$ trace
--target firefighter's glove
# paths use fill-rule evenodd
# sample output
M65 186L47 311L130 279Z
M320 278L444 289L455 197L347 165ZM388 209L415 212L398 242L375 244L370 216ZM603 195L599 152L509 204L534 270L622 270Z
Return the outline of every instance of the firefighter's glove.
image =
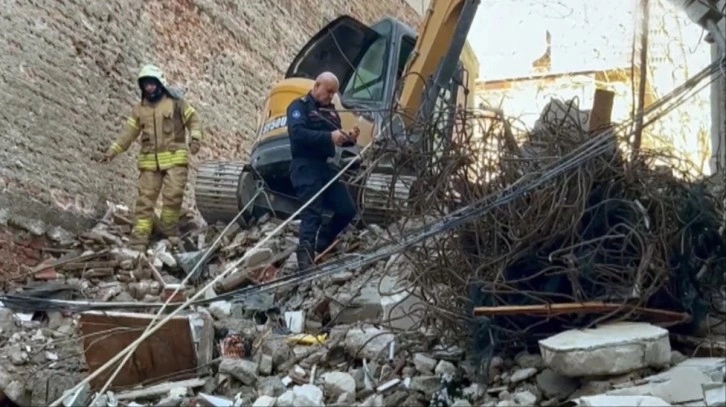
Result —
M200 147L200 142L196 140L194 140L190 142L189 149L192 155L196 155L199 151L201 146Z
M111 162L116 156L111 150L104 152L100 159L100 162Z

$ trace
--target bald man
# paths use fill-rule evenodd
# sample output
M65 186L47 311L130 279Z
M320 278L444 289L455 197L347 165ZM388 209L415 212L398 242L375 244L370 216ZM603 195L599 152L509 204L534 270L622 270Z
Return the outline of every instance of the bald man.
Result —
M357 127L348 132L341 131L341 122L332 102L333 97L338 90L339 84L337 77L329 72L324 72L317 77L311 91L306 95L293 101L289 106L287 112L287 120L291 151L290 180L301 203L306 203L313 197L335 176L335 171L327 164L327 158L335 156L335 146L345 147L355 145L359 132ZM356 215L355 205L345 185L337 180L302 212L297 253L299 272L312 267L315 252L323 252L350 223ZM322 225L322 212L327 209L333 211L333 216L327 225Z

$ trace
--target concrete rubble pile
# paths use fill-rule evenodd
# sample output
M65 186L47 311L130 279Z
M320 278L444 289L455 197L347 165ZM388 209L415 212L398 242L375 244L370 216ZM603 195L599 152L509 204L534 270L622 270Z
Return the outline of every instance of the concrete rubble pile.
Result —
M144 254L128 250L124 236L131 225L123 208L114 207L95 228L63 243L70 252L59 258L47 259L27 272L26 284L9 291L0 313L0 328L3 344L0 354L0 388L5 402L21 406L46 405L63 396L65 405L123 406L416 406L555 406L573 400L570 405L606 406L726 405L726 362L721 358L687 358L672 350L667 330L643 323L610 324L591 330L567 331L540 341L540 353L499 354L488 360L487 374L481 376L465 349L441 342L442 335L424 324L416 310L425 303L397 285L403 276L414 271L403 256L395 256L368 269L349 271L268 292L217 300L223 293L278 278L294 271L295 223L251 254L248 250L280 224L271 218L250 229L233 228L192 282L181 288L173 302L184 301L246 252L247 265L204 293L204 300L173 319L141 345L104 394L98 393L109 377L110 369L72 395L63 394L129 345L152 320L160 302L168 298L200 258L199 251L209 246L223 227L187 227L183 251L173 251L163 239ZM371 226L346 239L345 245L364 249L377 243L384 232ZM118 310L73 310L61 301L81 299ZM12 301L12 293L39 299L37 303Z

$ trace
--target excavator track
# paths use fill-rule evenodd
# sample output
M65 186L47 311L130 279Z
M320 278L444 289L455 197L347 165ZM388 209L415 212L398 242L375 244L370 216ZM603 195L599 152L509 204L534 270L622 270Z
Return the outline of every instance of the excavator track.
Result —
M413 176L404 176L373 172L366 177L364 185L358 188L358 204L361 212L360 217L363 222L367 224L376 224L385 226L396 220L407 207L413 183L417 179Z
M293 214L299 207L300 203L294 197L267 189L264 182L257 176L247 163L239 161L206 161L198 167L195 189L195 196L197 209L208 224L220 222L225 223L232 221L243 208L248 207L238 220L239 226L246 227L265 213L270 213L274 216L283 219ZM386 226L396 219L406 207L410 194L411 186L416 177L409 176L395 176L390 174L371 172L364 180L363 186L346 183L352 194L356 197L361 220L366 224L375 224ZM252 199L256 200L253 205L247 205Z
M248 163L239 161L206 161L200 165L197 171L195 190L195 197L197 208L202 216L209 225L219 222L227 223L236 217L239 212L255 195L257 188L252 175L248 170ZM250 207L240 218L240 225L245 226L254 215L254 208Z

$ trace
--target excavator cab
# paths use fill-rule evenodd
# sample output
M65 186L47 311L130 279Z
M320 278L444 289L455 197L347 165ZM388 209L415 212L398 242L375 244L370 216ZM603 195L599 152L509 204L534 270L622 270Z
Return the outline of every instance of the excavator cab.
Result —
M274 86L262 114L261 123L253 149L251 159L253 167L278 191L290 191L285 167L290 161L289 143L287 131L284 126L287 106L295 99L305 95L311 88L315 77L323 71L332 71L340 81L339 95L333 100L339 111L344 129L357 125L361 128L358 147L340 149L339 153L342 158L354 155L372 140L385 120L389 119L396 88L415 45L416 33L402 22L389 18L383 19L370 27L349 16L341 16L332 21L311 38L292 61L283 80Z
M393 18L385 18L369 27L351 16L340 16L328 24L312 37L291 62L284 78L272 87L259 117L257 134L250 156L250 162L205 162L199 167L195 192L198 209L207 222L231 221L250 200L256 201L242 215L242 224L264 212L271 212L278 218L286 218L293 214L299 206L289 179L289 164L291 159L286 121L286 109L292 101L307 94L312 87L316 76L323 71L332 71L340 81L339 94L333 99L345 130L357 125L361 130L356 147L336 148L337 154L331 165L339 168L377 137L386 137L386 132L390 133L395 104L407 68L416 48L417 33L407 25ZM392 181L393 167L379 173L373 173L351 191L358 197L359 205L367 208L361 213L364 221L382 223L389 201L391 182L397 182L393 196L403 199L408 197L408 187L400 184L402 180ZM455 104L461 83L461 65L458 64L459 73L440 81L448 84L439 95L437 105ZM379 202L375 195L384 195L387 202ZM375 193L366 195L364 190L372 186ZM351 179L360 169L352 168ZM441 143L430 142L420 144L430 146ZM451 127L444 134L452 135Z

